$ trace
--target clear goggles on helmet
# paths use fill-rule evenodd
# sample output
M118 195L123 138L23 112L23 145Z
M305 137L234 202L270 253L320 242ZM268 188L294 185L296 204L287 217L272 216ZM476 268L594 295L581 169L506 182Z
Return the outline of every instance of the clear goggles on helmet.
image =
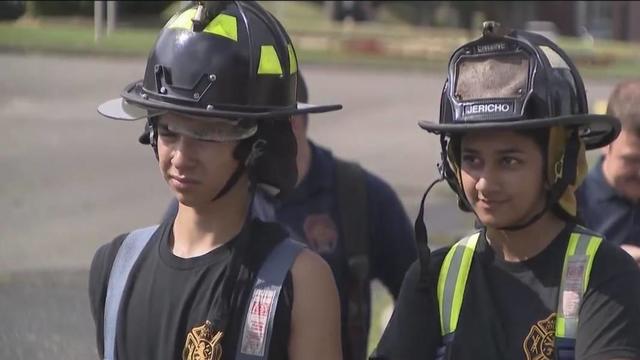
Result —
M158 116L157 127L159 136L169 136L177 134L203 141L220 142L227 142L243 140L252 136L257 132L257 121L248 119L229 119L206 117L199 117L168 112Z

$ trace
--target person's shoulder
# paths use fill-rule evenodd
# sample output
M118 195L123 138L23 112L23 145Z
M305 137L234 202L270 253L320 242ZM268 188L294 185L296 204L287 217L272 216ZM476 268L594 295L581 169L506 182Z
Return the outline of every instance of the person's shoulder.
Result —
M593 267L605 267L611 270L615 269L622 272L627 271L639 271L637 264L630 255L617 245L610 242L603 237L596 253Z
M125 239L129 233L124 233L117 236L112 240L100 246L96 251L93 257L90 268L90 277L95 279L104 277L104 274L108 274L119 249Z
M114 260L121 245L128 233L125 233L118 236L111 241L99 247L94 254L90 267L89 274L89 296L91 305L92 313L95 319L100 316L104 302L109 276Z
M303 294L303 298L312 293L316 294L311 301L320 301L331 294L337 293L334 277L331 269L327 262L319 255L308 249L303 249L296 258L291 269L291 275L293 284L294 294ZM294 299L301 297L294 295Z
M389 183L381 177L369 170L368 170L361 166L363 170L367 184L369 193L378 194L395 194L395 192Z
M299 278L304 281L305 279L308 280L319 279L332 274L328 263L319 255L305 247L298 255L295 260L292 268L292 272L294 279Z
M251 232L253 236L259 236L263 238L272 238L278 240L283 238L287 236L287 232L285 228L279 223L271 221L265 221L258 218L253 218L250 224Z
M279 223L268 221L264 221L255 217L249 224L249 233L251 250L248 254L248 260L247 264L252 270L257 271L273 250L280 242L285 240L289 235L286 229Z
M389 183L380 176L368 169L358 162L343 159L335 157L334 160L336 163L342 163L346 166L351 166L355 167L361 171L363 179L365 183L368 197L381 198L397 197L395 192Z
M595 275L596 279L601 279L601 281L607 281L612 277L617 276L622 273L631 272L637 272L640 274L637 264L631 256L617 245L607 240L605 236L577 224L573 231L593 237L600 238L601 240L596 252L593 262L593 269L591 273Z
M448 252L451 248L451 246L444 246L446 247L441 247L432 251L428 261L429 273L432 277L437 276ZM406 281L413 283L417 283L419 279L421 272L421 267L422 265L420 259L417 259L410 265L405 275Z

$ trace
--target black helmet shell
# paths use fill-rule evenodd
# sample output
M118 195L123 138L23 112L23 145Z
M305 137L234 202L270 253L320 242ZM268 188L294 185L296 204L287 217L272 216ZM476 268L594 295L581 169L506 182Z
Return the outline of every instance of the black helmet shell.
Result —
M134 105L154 112L163 111L175 111L201 116L212 116L230 118L269 118L287 116L299 113L323 112L340 109L341 105L313 106L296 103L297 58L289 37L280 23L268 12L255 2L224 1L207 8L203 6L190 8L179 13L168 22L160 33L147 61L144 79L128 85L121 95L126 104L115 101L98 109L103 115L114 118L123 118L112 107Z
M439 134L461 133L481 129L522 129L558 126L577 127L587 149L601 147L613 141L620 131L619 121L612 116L588 114L587 98L583 82L575 66L562 49L548 39L540 35L523 31L512 31L506 34L485 30L483 36L458 48L453 54L449 62L448 77L442 92L439 124L421 120L420 127L428 131Z

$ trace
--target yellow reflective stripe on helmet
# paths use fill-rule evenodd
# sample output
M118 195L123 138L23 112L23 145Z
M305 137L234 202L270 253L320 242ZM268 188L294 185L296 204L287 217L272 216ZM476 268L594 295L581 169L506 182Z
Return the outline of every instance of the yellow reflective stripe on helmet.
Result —
M258 74L282 75L283 73L282 68L274 47L270 45L262 45L260 53L260 60L258 70Z
M232 40L237 41L237 21L235 17L230 15L223 14L219 14L209 23L203 31L209 33L222 36L228 38Z
M556 338L562 338L575 339L577 335L577 330L579 318L578 315L582 300L587 288L590 277L591 268L598 248L602 241L602 238L580 233L572 233L570 237L565 256L558 299L556 318L555 332Z
M180 28L189 30L193 30L193 25L192 20L196 13L196 9L194 8L185 11L172 19L168 22L166 27L171 28Z
M295 53L291 44L288 44L288 48L290 67L290 74L292 74L296 73L298 68L297 65L297 59Z
M439 275L437 291L437 295L439 304L441 331L443 336L456 330L467 280L479 234L475 233L459 241L450 249L445 258Z

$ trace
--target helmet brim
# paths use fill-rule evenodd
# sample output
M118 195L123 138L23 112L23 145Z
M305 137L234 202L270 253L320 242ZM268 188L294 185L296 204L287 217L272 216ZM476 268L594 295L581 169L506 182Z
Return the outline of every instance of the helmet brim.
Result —
M259 119L272 118L287 117L300 114L321 113L336 111L342 109L342 104L320 105L316 105L298 102L295 107L266 109L240 109L236 110L215 108L207 109L181 105L162 101L147 97L142 97L142 81L137 81L127 86L122 93L120 98L110 100L102 104L98 108L98 112L102 115L111 119L132 121L150 117L169 111L188 114L203 117Z
M158 115L167 112L159 109L148 109L128 103L127 101L122 98L116 98L107 101L98 106L97 110L101 115L114 120L134 121Z
M593 149L605 146L612 142L618 135L620 131L620 123L618 119L608 115L589 114L587 115L566 115L548 118L519 120L517 121L494 121L470 122L454 124L443 124L426 121L420 121L419 126L423 129L435 134L463 134L471 131L490 130L522 130L558 126L562 126L566 127L575 126L579 127L580 137L584 141L586 149Z

